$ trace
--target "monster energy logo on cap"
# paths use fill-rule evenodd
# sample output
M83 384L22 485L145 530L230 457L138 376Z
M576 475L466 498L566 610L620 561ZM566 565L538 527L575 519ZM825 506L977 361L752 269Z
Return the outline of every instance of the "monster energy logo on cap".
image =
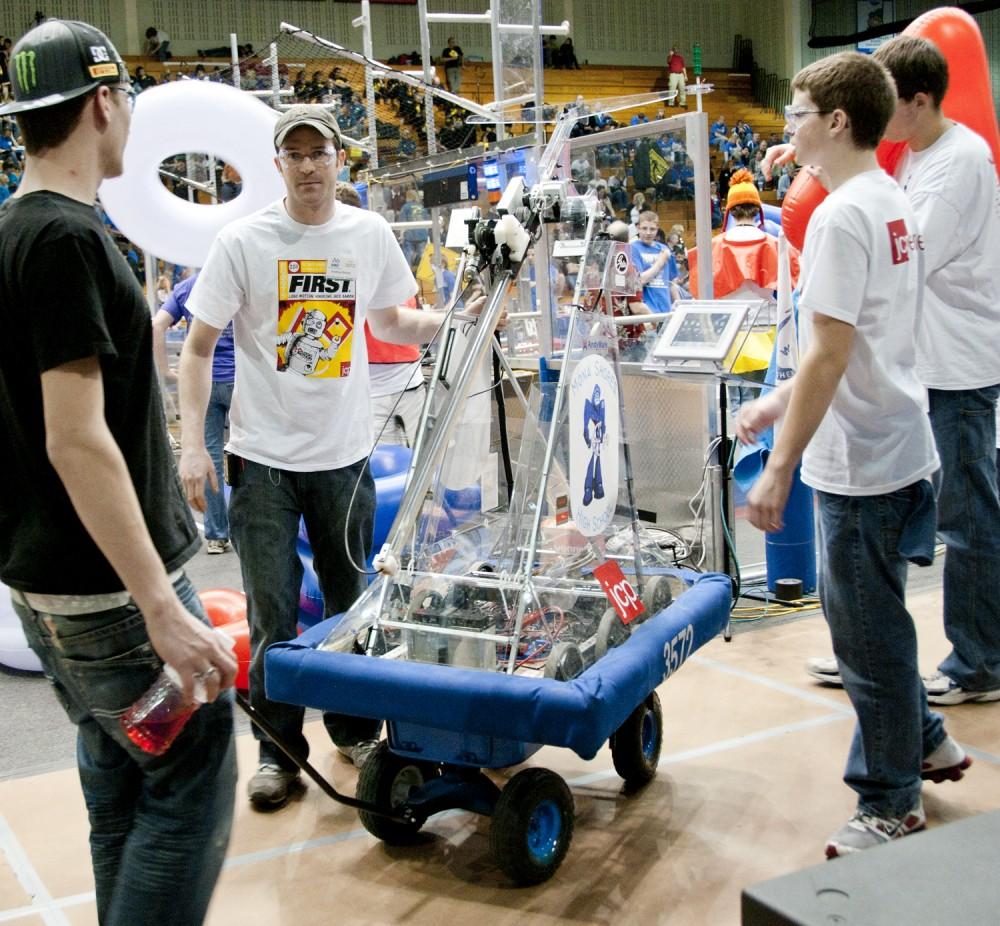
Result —
M29 91L37 86L36 55L35 50L25 50L17 53L14 57L18 84L22 91Z

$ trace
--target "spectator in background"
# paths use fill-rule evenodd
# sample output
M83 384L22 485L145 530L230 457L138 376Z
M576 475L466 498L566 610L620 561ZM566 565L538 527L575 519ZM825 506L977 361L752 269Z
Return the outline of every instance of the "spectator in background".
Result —
M236 198L240 193L242 189L242 179L240 175L232 164L226 163L223 167L221 175L221 202L228 202Z
M556 68L573 69L580 69L571 38L567 36L559 49Z
M9 97L10 91L10 77L9 72L10 52L12 43L11 39L5 36L0 36L0 98L5 100Z
M549 35L543 41L542 51L543 53L543 67L554 67L558 66L556 63L559 51L555 36Z
M686 90L687 76L685 59L677 52L675 47L671 47L667 62L668 80L668 91L677 93L672 104L686 109Z
M442 53L442 58L447 86L450 92L458 94L461 88L462 69L464 62L464 56L462 50L453 37L449 37Z
M0 152L11 152L15 146L15 140L13 134L13 128L11 123L7 120L3 120L0 129Z
M645 211L639 216L638 231L638 240L631 242L631 253L634 264L640 271L640 281L643 287L642 301L653 313L665 313L671 311L670 283L678 274L676 262L669 247L657 240L657 233L661 232L657 212Z
M145 41L143 47L143 55L147 57L153 57L162 62L170 59L172 56L170 49L170 35L152 25L145 31Z
M719 116L715 122L710 126L709 134L710 144L715 145L718 150L722 151L724 144L728 137L727 127L724 116Z
M795 174L790 165L783 169L777 184L777 199L779 203L782 202L789 189Z
M206 506L204 518L204 532L208 554L215 555L225 553L229 546L228 510L223 488L223 454L225 431L234 388L235 372L235 360L232 321L219 335L213 356L211 390L205 418L205 444L215 469L218 491L214 491L207 480L205 485ZM159 374L167 382L177 382L177 374L168 368L165 332L183 319L191 325L191 316L186 307L188 297L197 279L197 272L177 283L153 317L153 354Z
M142 65L138 65L135 69L132 79L132 86L136 93L141 92L146 89L157 84L156 78L151 75L148 75Z
M630 221L632 225L638 225L639 217L644 210L646 201L645 196L642 192L637 192L633 195L632 202L632 207L630 213Z
M721 227L723 218L723 214L721 206L721 201L719 193L719 184L713 180L710 185L710 198L711 220L712 229L714 230Z
M423 253L429 235L428 228L412 228L403 230L402 241L402 250L412 268L416 267ZM427 219L427 213L422 204L420 190L412 189L406 193L406 203L399 212L399 221L404 222L421 221Z

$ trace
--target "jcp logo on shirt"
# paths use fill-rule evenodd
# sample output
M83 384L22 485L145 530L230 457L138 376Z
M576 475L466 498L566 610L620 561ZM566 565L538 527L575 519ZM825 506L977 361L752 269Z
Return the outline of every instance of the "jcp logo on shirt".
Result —
M904 219L900 219L886 223L889 234L893 265L908 262L910 253L919 250L924 250L923 236L916 234L909 234Z

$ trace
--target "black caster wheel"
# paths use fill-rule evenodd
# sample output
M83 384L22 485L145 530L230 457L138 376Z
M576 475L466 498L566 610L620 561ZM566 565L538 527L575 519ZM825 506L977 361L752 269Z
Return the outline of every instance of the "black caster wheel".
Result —
M595 658L600 660L610 649L621 645L629 639L630 632L614 608L608 608L601 617L598 627L595 643Z
M548 880L562 863L571 841L574 825L574 804L569 788L560 776L546 769L530 768L517 773L502 791L493 812L490 835L493 854L498 867L518 886L534 885Z
M389 811L404 806L412 792L422 787L430 772L425 764L393 754L383 740L361 768L356 789L357 798ZM425 819L416 818L410 823L397 822L373 812L359 810L359 816L362 824L372 835L390 845L408 845L416 841Z
M662 710L656 692L652 692L632 713L611 737L609 741L614 767L629 789L639 788L655 778L662 745Z
M642 601L647 613L644 615L644 619L652 618L672 603L673 597L668 577L664 574L647 577L642 597Z
M544 664L544 677L551 678L561 681L567 681L581 674L585 668L582 654L579 647L575 643L564 641L555 644Z

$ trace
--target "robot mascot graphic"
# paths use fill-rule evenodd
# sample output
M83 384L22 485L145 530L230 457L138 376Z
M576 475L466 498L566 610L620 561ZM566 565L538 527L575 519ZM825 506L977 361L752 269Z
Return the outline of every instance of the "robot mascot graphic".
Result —
M591 398L585 401L583 412L583 429L584 439L591 453L584 481L583 506L589 505L593 499L601 500L604 496L604 491L601 467L601 451L606 435L606 407L599 385L595 383Z
M319 361L332 359L338 350L341 340L339 336L334 335L328 348L323 349L321 338L328 320L323 312L315 308L305 313L302 323L302 331L288 332L278 336L277 345L286 345L284 365L279 365L279 372L290 371L304 375L309 375L315 372Z

